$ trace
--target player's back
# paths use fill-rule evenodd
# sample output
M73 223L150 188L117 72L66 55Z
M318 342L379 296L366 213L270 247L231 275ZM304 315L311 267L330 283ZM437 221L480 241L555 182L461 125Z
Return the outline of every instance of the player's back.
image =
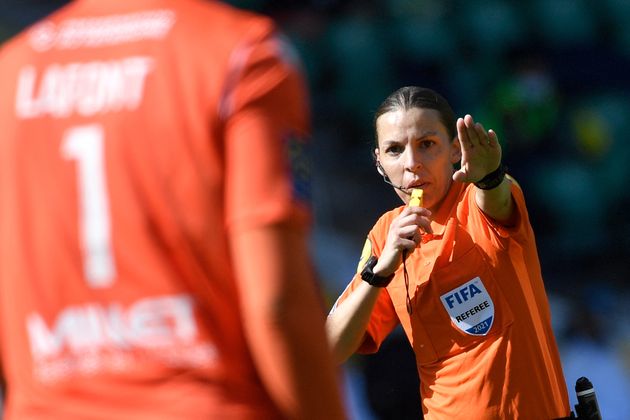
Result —
M226 236L223 125L222 114L230 110L230 89L240 57L231 52L245 39L266 37L273 27L267 20L205 1L114 1L77 0L6 44L0 57L0 123L3 137L0 141L0 342L3 369L9 385L6 418L156 419L195 418L273 418L278 414L258 381L244 341Z

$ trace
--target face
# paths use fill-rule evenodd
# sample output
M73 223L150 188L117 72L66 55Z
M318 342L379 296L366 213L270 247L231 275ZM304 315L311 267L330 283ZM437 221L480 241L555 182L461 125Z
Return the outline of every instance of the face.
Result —
M423 188L424 207L435 210L446 195L451 184L454 170L453 165L461 159L459 140L450 138L444 125L440 120L438 111L431 109L413 108L405 111L401 109L388 112L377 118L376 129L379 147L375 151L378 160L393 184L402 186L406 188ZM396 193L407 204L411 196L395 188Z

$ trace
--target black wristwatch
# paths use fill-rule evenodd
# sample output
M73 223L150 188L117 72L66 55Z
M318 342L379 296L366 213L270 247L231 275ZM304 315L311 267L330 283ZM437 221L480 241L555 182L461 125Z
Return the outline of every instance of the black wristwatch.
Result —
M374 273L373 270L378 261L378 259L374 256L370 256L361 272L361 276L362 280L366 282L375 287L386 287L390 283L394 276L394 274L389 275L391 276L383 277L379 276Z
M505 177L507 168L501 163L497 169L490 173L480 180L474 183L475 186L483 190L490 190L495 188L500 185Z

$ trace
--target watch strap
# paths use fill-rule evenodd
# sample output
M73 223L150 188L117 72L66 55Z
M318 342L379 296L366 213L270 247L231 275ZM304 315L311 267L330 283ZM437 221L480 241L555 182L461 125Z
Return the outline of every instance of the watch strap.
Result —
M363 269L361 272L361 276L362 280L375 287L386 287L390 283L394 276L394 273L386 277L379 276L374 273L373 269L379 260L374 256L370 256Z
M506 166L501 163L497 169L483 177L482 179L474 183L475 186L483 190L490 190L495 188L500 185L505 177L506 173Z

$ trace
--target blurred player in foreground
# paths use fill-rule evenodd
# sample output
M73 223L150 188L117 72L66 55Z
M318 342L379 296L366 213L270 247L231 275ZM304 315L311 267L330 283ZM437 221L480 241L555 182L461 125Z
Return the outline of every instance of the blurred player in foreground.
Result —
M268 19L213 2L193 0L76 0L6 43L0 53L0 339L1 371L6 382L6 419L339 419L344 417L334 365L326 344L323 313L306 244L309 222L308 175L301 160L310 128L305 85L285 45Z
M421 386L420 392L425 419L554 419L570 415L567 392L550 320L549 307L542 280L535 242L522 191L506 174L501 162L501 147L493 130L487 131L469 115L456 120L450 106L442 96L431 90L417 87L405 87L391 94L378 109L375 116L376 142L374 152L377 169L406 205L385 213L369 233L357 273L329 315L326 327L338 361L343 362L355 351L366 353L376 352L387 335L400 323L414 349Z

